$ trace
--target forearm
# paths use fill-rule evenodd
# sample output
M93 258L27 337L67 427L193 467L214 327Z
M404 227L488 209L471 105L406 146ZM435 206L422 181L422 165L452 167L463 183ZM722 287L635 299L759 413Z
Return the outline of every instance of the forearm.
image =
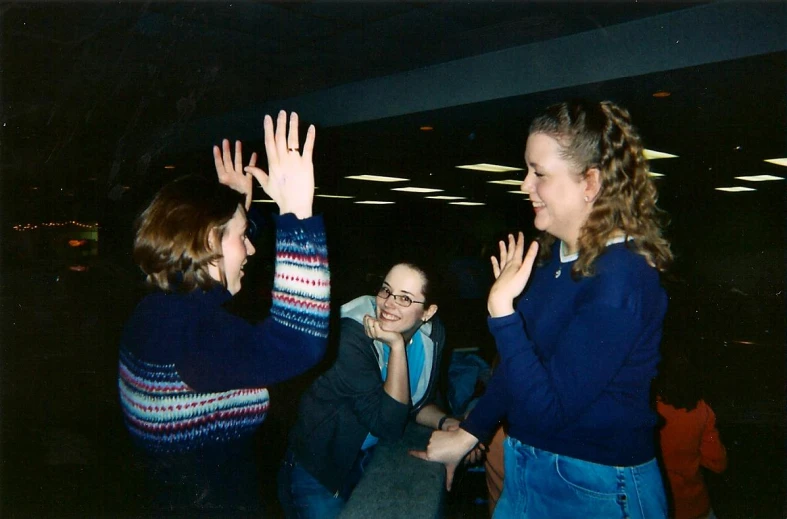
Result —
M440 422L447 414L447 413L434 404L428 404L421 409L416 416L415 419L418 424L435 429L439 429Z
M386 380L383 387L386 393L395 400L403 404L409 404L410 398L409 377L407 361L405 350L403 345L397 345L391 348L388 364L388 371Z

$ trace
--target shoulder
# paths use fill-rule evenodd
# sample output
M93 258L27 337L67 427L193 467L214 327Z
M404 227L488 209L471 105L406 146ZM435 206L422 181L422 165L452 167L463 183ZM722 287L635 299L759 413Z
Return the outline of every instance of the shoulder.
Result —
M355 298L341 306L340 315L343 321L347 319L353 320L360 324L362 322L364 315L370 315L374 316L376 312L374 297L366 295Z
M615 306L622 304L639 304L638 298L666 297L661 285L659 273L655 268L649 265L644 257L625 244L621 243L610 246L597 259L594 266L595 274L585 280L588 293L606 300L608 304Z

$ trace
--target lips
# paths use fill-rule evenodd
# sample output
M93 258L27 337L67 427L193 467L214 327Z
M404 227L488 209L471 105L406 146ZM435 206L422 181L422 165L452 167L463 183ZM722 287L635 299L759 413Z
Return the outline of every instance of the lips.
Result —
M545 207L545 204L541 202L532 202L532 205L535 212L538 212Z
M380 320L391 321L397 321L401 318L392 314L388 313L381 309L380 312L379 318Z

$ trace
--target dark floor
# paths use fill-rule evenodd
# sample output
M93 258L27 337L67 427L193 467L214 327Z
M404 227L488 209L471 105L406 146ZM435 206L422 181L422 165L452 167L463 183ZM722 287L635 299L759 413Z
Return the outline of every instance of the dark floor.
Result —
M118 268L98 264L88 273L34 267L4 271L2 299L3 338L2 353L2 474L0 515L5 518L136 517L141 511L140 480L116 401L116 346L120 327L137 298L134 279ZM725 346L716 360L720 371L714 405L718 415L720 432L729 452L729 469L725 474L708 478L714 507L721 519L784 518L784 348L740 349ZM285 433L293 417L288 412L302 380L272 390L273 410L260 435L267 482L263 491L270 502L276 502L272 490L276 465L282 452ZM487 517L484 473L468 472L458 475L454 490L448 497L446 509L451 518Z

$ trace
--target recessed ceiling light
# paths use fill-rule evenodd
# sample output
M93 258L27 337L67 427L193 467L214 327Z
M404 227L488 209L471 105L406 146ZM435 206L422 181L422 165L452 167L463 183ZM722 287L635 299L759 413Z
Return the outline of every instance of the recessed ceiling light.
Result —
M410 179L396 177L392 177L375 175L356 175L352 176L347 176L344 178L350 179L366 181L383 182L396 182L409 181Z
M748 181L758 182L763 181L767 181L784 180L784 178L782 177L764 174L760 175L744 176L735 177L736 179Z
M173 165L166 165L165 164L164 169L174 169L177 167Z
M665 175L663 174L651 171L649 171L648 174L648 176L653 177L662 177Z
M445 190L440 189L429 188L411 187L404 187L402 188L393 188L390 190L405 192L422 193L426 193L441 192Z
M456 168L474 170L488 172L503 172L520 171L524 169L522 168L512 167L492 164L484 163L477 164L469 165L464 165L456 166Z
M471 206L481 206L486 205L485 203L475 202L449 202L449 205Z
M342 199L348 199L355 198L355 196L341 195L318 194L317 194L314 196L319 197L325 198Z
M503 180L487 181L487 183L497 184L504 185L517 185L517 186L522 184L522 180L512 179L508 179L510 180Z
M665 98L670 96L671 92L661 90L663 91L657 91L651 95L655 98Z
M422 131L432 131L435 129L431 126L425 125L426 126L421 126L419 129Z
M648 160L652 160L670 158L677 158L678 156L673 154L647 149L643 150L644 157Z
M466 198L467 197L455 196L440 195L436 196L430 196L424 197L428 199L443 200L461 200Z
M252 200L252 202L261 203L276 203L271 199L259 199L255 200Z
M384 205L393 204L396 202L390 201L383 201L369 200L365 200L363 201L358 201L354 202L355 204L376 205Z
M756 189L746 187L736 186L734 187L720 187L714 188L717 190L727 192L740 192L755 191Z
M787 158L776 158L774 159L766 159L765 162L787 167Z

